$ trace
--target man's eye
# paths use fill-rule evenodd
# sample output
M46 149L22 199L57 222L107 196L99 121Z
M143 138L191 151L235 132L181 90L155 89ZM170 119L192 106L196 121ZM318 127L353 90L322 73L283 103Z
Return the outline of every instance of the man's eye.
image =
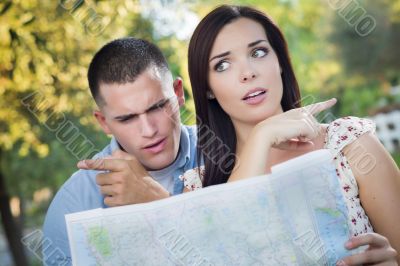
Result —
M268 54L268 49L266 48L258 48L254 50L253 49L252 55L253 57L258 58L259 58L263 57Z
M156 106L155 106L152 108L147 111L149 112L154 112L162 110L163 107L159 105L158 105Z
M166 102L163 102L158 105L157 106L158 109L162 109L163 108L167 105L168 101L164 101Z
M126 118L124 119L117 120L121 123L125 123L129 121L131 119L129 118Z
M215 71L220 72L224 71L229 67L229 63L226 61L222 61L218 63L217 63L214 68Z

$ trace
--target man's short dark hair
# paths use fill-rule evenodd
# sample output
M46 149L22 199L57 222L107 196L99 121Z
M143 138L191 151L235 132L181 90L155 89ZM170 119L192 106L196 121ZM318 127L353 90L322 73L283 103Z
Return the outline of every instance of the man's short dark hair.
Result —
M101 48L94 56L90 64L88 72L88 80L91 93L96 102L99 106L105 104L105 100L100 96L99 87L101 83L109 84L116 83L123 84L129 82L134 82L136 78L150 66L153 65L163 70L169 70L168 65L166 60L159 48L155 45L145 40L130 37L113 40Z

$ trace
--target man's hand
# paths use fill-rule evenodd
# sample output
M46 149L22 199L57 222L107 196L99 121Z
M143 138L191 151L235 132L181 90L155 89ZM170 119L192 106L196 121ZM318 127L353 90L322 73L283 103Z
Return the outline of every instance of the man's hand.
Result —
M169 192L161 186L158 182L153 179L136 158L122 151L115 151L111 157L101 159L89 160L85 160L78 162L77 166L81 169L91 170L110 171L103 173L97 174L96 178L96 182L100 187L101 193L105 196L104 203L108 206L118 206L132 204L149 202L169 197Z

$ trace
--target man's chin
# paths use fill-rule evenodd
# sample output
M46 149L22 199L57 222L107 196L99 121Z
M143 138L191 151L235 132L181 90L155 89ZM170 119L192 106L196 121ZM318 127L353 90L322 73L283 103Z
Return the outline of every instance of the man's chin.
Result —
M174 161L175 160L156 160L152 162L148 162L145 164L142 163L148 172L149 171L156 171L164 169L171 165Z
M151 155L143 156L140 161L147 171L154 171L161 170L168 167L169 166L174 163L174 162L178 156L179 151L179 147L176 151L173 149L167 149L158 154L154 155Z

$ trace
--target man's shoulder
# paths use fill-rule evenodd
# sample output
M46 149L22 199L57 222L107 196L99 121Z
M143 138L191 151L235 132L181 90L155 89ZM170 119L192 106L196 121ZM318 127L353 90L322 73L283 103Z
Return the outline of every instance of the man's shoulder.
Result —
M54 216L59 214L64 215L69 213L82 211L102 207L102 196L97 186L95 178L97 173L91 170L79 170L72 175L61 187L57 192L55 196L52 201L48 211L48 215L52 212Z
M102 207L98 205L101 195L97 186L95 178L99 171L91 170L78 170L70 176L64 183L60 188L57 193L53 199L52 204L60 208L60 205L65 207L67 209L71 209L71 211L77 211L86 209L94 207ZM107 156L111 154L111 144L109 144L100 152L96 154L92 157L93 159L100 158Z
M197 129L196 125L182 125L182 132L186 137L186 141L184 141L184 145L181 141L181 152L184 152L186 156L187 162L185 165L185 170L190 169L191 169L197 166L197 149L196 151L197 143Z
M182 125L182 127L185 131L186 129L187 134L191 137L192 137L196 138L197 136L197 126L195 125Z
M197 141L197 129L195 125L183 125L182 123L181 127L181 149L182 147L183 146L188 146L183 148L188 148L191 150L196 147ZM182 139L183 140L185 141L182 142Z
M66 190L67 191L76 191L76 189L86 189L89 187L95 186L96 185L95 180L96 175L100 172L93 170L78 170L72 174L66 181L60 189L60 191ZM91 159L96 159L105 157L111 155L112 151L111 150L111 144L108 144L102 151L94 155Z
M43 250L43 256L47 264L51 264L50 259L52 256L53 250L59 250L62 254L61 258L67 261L70 257L65 219L65 215L68 214L102 207L102 199L95 182L95 174L87 170L79 170L72 175L61 187L57 192L52 201L47 211L45 220L43 226L43 230L45 238L51 241L52 248Z

